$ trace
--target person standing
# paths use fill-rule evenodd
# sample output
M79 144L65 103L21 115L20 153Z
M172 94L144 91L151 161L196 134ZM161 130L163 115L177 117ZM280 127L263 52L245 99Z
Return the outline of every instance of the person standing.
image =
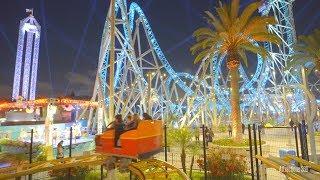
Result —
M245 126L242 122L242 132L244 135L245 131Z
M58 136L57 132L57 128L54 128L52 132L53 145L54 144L58 143L57 142L57 138Z
M57 146L57 157L55 158L59 159L64 158L63 145L63 140L59 142Z
M196 127L194 133L195 131L195 138L198 143L200 141L199 136L200 136L200 132L198 128L199 127Z
M141 120L152 120L152 117L147 113L143 113L142 117L143 115L143 119Z
M294 128L294 123L292 119L290 119L289 124L291 128L291 132L292 131L294 130L293 126Z
M125 126L124 122L123 124L122 116L123 115L119 114L115 116L114 129L115 131L114 135L115 133L114 138L114 147L120 147L122 146L118 145L118 141L120 137L120 135L124 132Z
M232 127L230 123L228 126L229 137L232 137Z

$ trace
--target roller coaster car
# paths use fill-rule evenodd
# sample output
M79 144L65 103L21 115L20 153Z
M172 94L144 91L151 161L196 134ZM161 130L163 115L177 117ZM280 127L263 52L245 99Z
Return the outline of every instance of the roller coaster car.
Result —
M162 146L162 135L163 131L162 126L162 121L158 120L144 120L139 122L138 127L135 129L127 131L120 135L120 140L121 148L118 147L114 148L114 128L106 131L100 135L96 135L96 152L101 153L111 154L115 156L123 156L142 159L152 155L153 154L160 151Z

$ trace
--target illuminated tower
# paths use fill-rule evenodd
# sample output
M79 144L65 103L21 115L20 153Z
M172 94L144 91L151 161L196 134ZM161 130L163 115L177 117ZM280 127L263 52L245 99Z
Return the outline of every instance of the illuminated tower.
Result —
M30 14L28 17L20 21L19 31L19 35L17 49L15 69L14 79L13 86L12 99L15 100L20 96L28 100L34 100L35 97L37 78L38 59L39 51L40 37L41 27L33 15L33 9L27 9L26 12ZM23 72L23 76L21 80L21 78Z

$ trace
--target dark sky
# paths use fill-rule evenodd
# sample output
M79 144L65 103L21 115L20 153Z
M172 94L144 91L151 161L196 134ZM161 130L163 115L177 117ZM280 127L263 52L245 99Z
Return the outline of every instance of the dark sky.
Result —
M0 59L1 63L0 80L0 97L10 97L14 71L14 68L19 21L26 17L25 8L34 8L34 15L42 27L40 49L38 80L38 91L40 95L45 95L56 96L65 94L68 86L68 93L73 90L79 95L83 95L90 94L92 83L97 64L101 36L105 18L109 4L109 0L1 0L0 13ZM137 0L136 2L142 7L150 23L160 45L172 65L176 71L182 71L193 72L197 66L192 63L193 59L188 50L194 41L191 35L194 30L204 24L203 15L205 10L213 10L213 6L217 5L217 0ZM294 6L294 12L297 34L308 34L314 29L320 27L320 0L296 0ZM254 0L241 0L242 5L246 5Z

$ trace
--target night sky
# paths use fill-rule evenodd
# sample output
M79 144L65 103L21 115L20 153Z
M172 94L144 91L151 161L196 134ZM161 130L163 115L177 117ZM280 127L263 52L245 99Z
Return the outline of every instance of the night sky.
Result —
M34 15L42 27L40 47L38 78L38 95L44 95L53 97L68 94L72 91L76 91L76 95L90 95L92 89L98 58L99 49L105 18L109 4L109 0L16 0L1 0L0 13L0 59L1 63L0 80L0 97L5 98L11 98L13 76L17 42L19 21L26 17L25 8L34 8ZM142 7L150 23L160 45L165 54L176 71L185 71L193 73L198 66L193 64L193 58L189 52L189 48L195 42L191 35L196 28L203 26L205 22L203 18L205 10L212 10L217 4L217 0L137 0L136 2ZM308 34L314 29L320 27L320 0L296 0L294 6L294 12L297 34ZM246 5L254 0L241 0L242 5Z

